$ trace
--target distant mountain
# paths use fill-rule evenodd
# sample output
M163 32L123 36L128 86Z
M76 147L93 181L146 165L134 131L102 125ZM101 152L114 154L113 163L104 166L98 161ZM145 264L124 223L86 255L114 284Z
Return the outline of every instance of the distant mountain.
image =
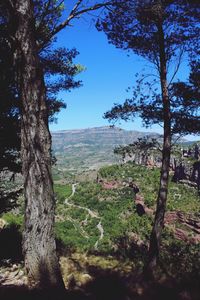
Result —
M128 144L133 142L140 138L147 136L151 138L161 138L160 134L156 133L133 131L124 130L120 128L116 127L104 126L106 127L97 127L84 129L68 130L63 130L55 132L52 132L52 136L53 148L55 150L62 150L67 149L71 147L88 146L95 145L99 145L103 147L108 146L114 146L124 144Z
M103 165L112 163L117 162L117 157L113 154L113 150L116 146L124 144L128 144L133 142L140 138L147 136L151 138L161 139L161 135L156 133L133 131L124 130L116 127L104 126L106 127L97 127L85 129L67 130L52 132L52 146L54 154L57 159L57 164L58 168L76 173L84 170L91 169L96 169Z

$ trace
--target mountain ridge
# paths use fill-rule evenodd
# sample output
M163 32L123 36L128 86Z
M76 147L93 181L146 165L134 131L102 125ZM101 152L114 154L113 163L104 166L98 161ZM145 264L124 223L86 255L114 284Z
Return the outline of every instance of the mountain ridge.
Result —
M115 130L127 132L135 132L147 134L151 134L151 133L160 135L159 133L153 132L145 132L137 130L132 130L124 129L119 127L113 126L109 126L110 125L106 126L101 126L89 127L83 128L67 129L55 130L51 130L51 133L56 133L54 134L59 133L78 132L89 131L98 130L96 131L103 130Z
M91 142L98 143L106 142L117 145L122 144L127 144L132 142L142 137L148 136L150 137L161 138L160 134L152 132L145 132L132 130L128 130L122 129L118 127L103 126L101 127L96 127L80 129L64 130L55 131L51 132L52 136L52 142L55 149L59 148L56 142L59 142L59 144L68 143L78 143L82 142L91 144ZM101 141L98 139L101 138ZM59 139L62 138L62 140Z
M90 169L97 169L102 166L118 162L118 158L114 155L113 151L116 146L129 144L135 141L139 138L146 137L161 139L161 135L157 133L136 131L132 130L127 130L116 127L104 126L96 127L80 129L68 130L62 130L51 132L52 136L52 144L53 152L57 159L57 165L59 169L67 170L71 172L75 173Z

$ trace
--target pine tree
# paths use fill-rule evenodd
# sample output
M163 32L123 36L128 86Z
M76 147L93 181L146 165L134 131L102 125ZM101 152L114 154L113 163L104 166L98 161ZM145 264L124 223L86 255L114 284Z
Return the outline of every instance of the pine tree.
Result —
M37 29L36 19L34 14L37 3L40 3L37 9L42 11L42 17L41 21L46 25L46 9L48 12L51 3L57 7L63 4L64 1L47 0L42 1L20 0L8 0L9 6L8 10L10 15L10 20L15 20L15 25L12 32L12 42L15 49L14 56L16 65L18 70L19 86L19 93L21 113L21 149L22 171L24 179L25 211L25 221L24 240L23 244L25 260L25 266L28 276L29 285L48 290L49 291L58 289L62 290L64 286L61 275L56 250L54 232L54 219L55 203L53 189L53 184L51 170L51 138L48 125L47 91L45 85L44 72L40 58L40 51L50 43L58 32L70 24L73 19L80 16L88 11L96 10L108 4L103 2L89 6L87 1L78 0L63 22L58 18L54 18L47 21L50 26L52 20L58 22L44 31L44 37L42 41L38 40L36 35Z
M173 94L172 83L177 73L182 57L194 49L199 49L199 31L200 5L195 1L167 1L163 0L127 1L121 1L117 0L113 8L102 18L97 22L97 28L105 32L110 43L114 44L117 48L121 48L130 52L132 51L145 59L155 66L156 74L159 79L160 93L151 92L151 94L140 93L140 85L134 91L133 99L125 101L124 105L115 105L111 111L106 113L105 117L111 120L121 118L125 120L130 119L137 115L141 117L146 125L150 125L156 123L162 123L163 129L162 165L161 169L160 184L157 200L157 205L155 218L150 240L150 244L148 260L145 267L146 274L152 275L153 271L157 264L160 250L161 237L164 221L168 189L172 133L177 132L178 116L178 111L181 107L181 112L186 112L185 105L182 101L178 106L176 102L177 96ZM169 66L173 64L176 60L176 65L175 70L170 79L170 73ZM146 82L147 86L151 87L150 83ZM189 118L193 116L188 114Z

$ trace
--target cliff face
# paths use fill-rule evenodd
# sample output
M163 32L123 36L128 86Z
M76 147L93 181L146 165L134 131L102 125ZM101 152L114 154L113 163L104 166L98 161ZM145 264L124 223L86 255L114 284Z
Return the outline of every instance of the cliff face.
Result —
M192 164L185 161L181 162L178 164L177 164L174 172L173 181L187 184L194 187L198 187L197 188L200 193L200 160L196 161Z
M187 149L183 149L181 157L178 161L175 157L175 165L174 172L173 181L185 183L198 188L199 193L200 191L200 146L197 142L194 146Z
M191 186L197 187L200 192L200 145L196 144L194 146L187 149L180 149L179 155L171 154L171 161L170 165L171 169L174 173L172 181L188 184ZM149 167L161 167L161 152L154 150L147 153L140 151L136 151L133 155L125 157L125 161L132 161L139 165L143 165Z

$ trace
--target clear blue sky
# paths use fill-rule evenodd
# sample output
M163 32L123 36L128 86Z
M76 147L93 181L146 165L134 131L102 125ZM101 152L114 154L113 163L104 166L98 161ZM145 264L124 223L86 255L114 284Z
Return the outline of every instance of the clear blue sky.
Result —
M104 33L97 31L91 19L86 16L74 22L72 27L68 27L58 34L57 45L66 47L70 49L74 47L80 52L75 61L86 67L86 70L78 75L76 78L82 80L83 86L70 92L65 92L60 95L67 105L67 109L61 111L57 116L57 123L50 124L50 130L54 131L61 130L85 128L109 125L108 121L103 118L103 114L112 108L113 103L122 103L130 95L126 92L127 86L133 86L135 81L135 74L142 71L144 68L148 70L148 73L153 71L148 63L141 58L133 54L129 56L124 50L118 49L108 42ZM144 131L154 131L162 133L162 128L159 126L155 126L149 129L142 127L142 122L138 119L132 122L117 124L122 128L126 129ZM183 68L182 73L189 71ZM187 77L187 74L181 74L182 76Z

